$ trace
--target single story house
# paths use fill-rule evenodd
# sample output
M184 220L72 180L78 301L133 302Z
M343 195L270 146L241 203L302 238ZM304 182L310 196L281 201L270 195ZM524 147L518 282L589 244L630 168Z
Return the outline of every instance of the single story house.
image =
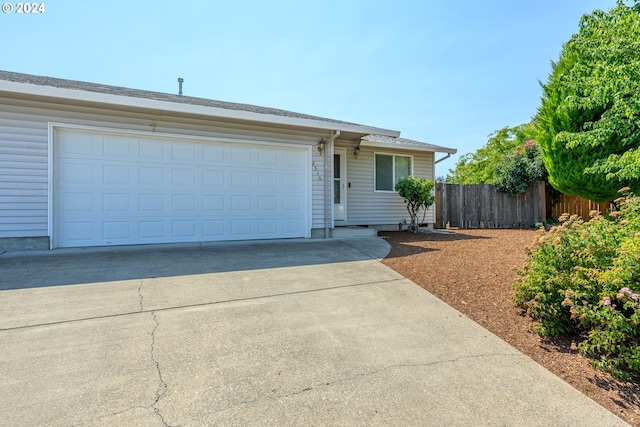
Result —
M73 247L258 239L332 237L340 227L360 226L398 229L398 224L409 219L403 200L393 191L396 180L409 174L434 180L435 153L453 154L457 150L400 138L401 132L270 108L91 83L0 71L0 251ZM435 223L433 209L425 221Z

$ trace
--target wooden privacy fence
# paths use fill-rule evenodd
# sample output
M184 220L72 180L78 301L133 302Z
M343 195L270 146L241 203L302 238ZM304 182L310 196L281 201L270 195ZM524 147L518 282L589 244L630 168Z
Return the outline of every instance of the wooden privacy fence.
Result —
M456 227L461 228L529 228L544 221L546 212L544 182L529 185L527 192L510 198L506 193L497 191L493 185L483 184L461 185L457 184L437 183L436 188L436 228Z
M566 213L570 215L576 214L583 218L585 221L589 219L591 211L598 211L603 215L614 208L613 204L607 203L597 204L588 200L577 197L561 194L554 200L547 199L547 217L557 219L563 214Z

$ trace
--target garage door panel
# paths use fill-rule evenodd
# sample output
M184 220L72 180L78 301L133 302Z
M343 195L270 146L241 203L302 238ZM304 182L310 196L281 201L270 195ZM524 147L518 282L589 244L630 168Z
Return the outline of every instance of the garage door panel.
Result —
M202 158L205 163L214 165L217 164L223 164L225 156L225 150L224 146L211 144L205 144L203 147L203 154Z
M278 221L275 219L259 219L258 222L258 233L261 235L269 234L272 235L278 234Z
M252 189L253 180L252 179L252 172L248 170L244 171L231 171L230 189L235 190Z
M240 212L248 212L252 211L252 195L237 195L231 197L231 210L233 213Z
M275 166L277 167L279 163L278 158L279 153L276 150L260 149L258 151L258 164L261 166Z
M66 161L62 165L62 181L65 183L91 184L95 182L93 166L91 164Z
M196 211L196 198L195 194L172 194L172 211L175 212L191 212L191 213Z
M141 166L138 169L138 184L148 186L160 186L164 185L165 181L165 167Z
M102 238L107 241L126 241L132 238L131 227L131 223L128 221L104 221L102 224Z
M231 147L231 163L233 166L252 165L252 156L254 149L247 147Z
M302 170L304 165L302 157L303 157L303 153L299 152L284 152L283 155L283 162L282 166L295 170Z
M91 221L64 221L61 225L66 239L70 242L79 243L79 246L83 246L90 243L94 238L93 229L95 224Z
M303 173L285 173L282 174L283 180L283 188L289 191L292 190L301 190L303 183Z
M220 240L224 237L225 231L225 221L221 220L203 220L203 236L206 238L211 238L211 240Z
M266 190L274 190L279 188L279 179L278 181L279 174L276 172L260 172L257 179L258 181L258 185L261 189Z
M215 187L219 187L224 186L225 182L225 171L222 169L203 169L202 174L203 179L202 180L203 186L208 188Z
M290 233L292 234L299 233L303 232L303 225L302 221L298 218L289 218L283 220L283 232L288 234Z
M197 226L195 220L172 220L172 236L175 238L183 238L188 241L190 241L196 238L196 230Z
M198 159L197 153L197 149L199 144L194 143L190 143L172 142L172 161L183 161L194 162Z
M214 143L206 141L177 141L120 135L98 135L77 131L57 131L54 143L53 236L55 246L94 246L124 244L228 240L289 237L302 237L306 235L307 212L306 155L303 148Z
M62 203L61 210L69 215L80 212L85 215L93 211L94 202L94 194L85 192L64 192L60 198Z
M118 137L102 136L102 151L105 157L106 158L113 157L127 159L127 160L132 158L132 151L136 149L136 141L133 139Z
M250 236L254 234L252 231L252 219L233 219L230 221L231 229L231 237L236 238L241 238Z
M132 185L130 173L131 167L126 165L107 164L102 167L102 183L107 185L112 184L119 185Z
M81 158L87 155L95 156L102 147L102 136L98 135L70 133L65 133L60 135L58 142L60 151L65 154L66 157L79 157Z
M138 152L139 160L144 161L154 161L164 159L165 155L166 143L155 141L150 141L140 140L138 143Z
M122 211L128 212L131 209L130 204L131 194L125 193L104 193L102 199L102 210L106 212L111 211L121 212Z
M220 195L202 195L202 208L204 212L220 212L225 210L225 205L224 196Z
M171 185L176 186L187 187L194 188L196 184L196 175L197 171L192 168L174 168L172 171Z
M138 194L138 209L140 213L149 212L162 212L165 208L165 196L162 194Z
M258 208L260 212L265 212L269 211L276 212L278 211L278 196L258 196Z
M290 196L283 196L283 210L287 212L289 215L293 213L298 213L302 212L304 202L300 197Z

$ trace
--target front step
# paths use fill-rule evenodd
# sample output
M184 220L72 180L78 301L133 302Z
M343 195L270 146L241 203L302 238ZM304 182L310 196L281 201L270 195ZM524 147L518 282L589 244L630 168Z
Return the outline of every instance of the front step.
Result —
M332 230L332 237L335 238L368 237L377 236L377 230L373 228L363 227L350 226L346 227L337 227Z

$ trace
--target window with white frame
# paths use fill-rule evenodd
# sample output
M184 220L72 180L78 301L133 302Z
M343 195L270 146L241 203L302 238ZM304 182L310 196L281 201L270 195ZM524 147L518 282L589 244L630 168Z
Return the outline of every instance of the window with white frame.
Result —
M407 156L375 153L375 191L395 191L395 185L398 181L411 175L412 175L412 156Z

